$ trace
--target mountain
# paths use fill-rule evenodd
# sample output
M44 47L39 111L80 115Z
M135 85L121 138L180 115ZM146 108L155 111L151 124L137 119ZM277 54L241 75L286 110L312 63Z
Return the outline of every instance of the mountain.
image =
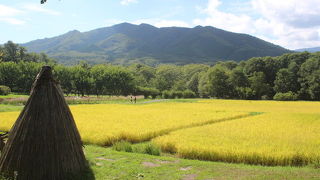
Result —
M309 48L297 49L294 51L302 52L307 51L311 53L320 51L320 47L312 47L314 48Z
M80 32L75 30L59 36L32 41L21 45L33 52L45 52L50 56L56 58L58 62L65 64L74 64L81 60L86 60L93 64L109 62L114 63L124 64L136 62L141 62L149 64L168 63L180 64L195 63L213 63L219 60L234 60L239 61L258 56L277 56L291 51L249 35L245 34L234 33L208 26L205 27L199 26L192 28L173 27L159 28L146 24L135 25L127 23L123 23L109 27L101 28L85 32Z

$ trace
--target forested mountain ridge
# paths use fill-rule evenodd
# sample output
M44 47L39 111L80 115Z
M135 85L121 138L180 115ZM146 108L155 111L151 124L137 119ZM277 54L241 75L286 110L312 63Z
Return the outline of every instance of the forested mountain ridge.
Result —
M320 47L314 47L312 48L308 48L296 49L295 51L301 52L308 51L306 52L311 52L311 53L320 51Z
M32 52L43 52L52 57L56 58L58 62L65 64L75 64L80 60L85 60L92 64L110 62L116 64L129 64L139 62L147 64L173 63L176 64L202 63L208 63L212 64L217 61L226 60L234 60L238 61L260 56L277 56L291 51L247 34L234 33L208 26L205 27L199 26L192 28L170 27L164 28L159 28L146 24L135 25L127 23L123 23L108 27L101 28L86 32L80 32L75 30L59 36L29 42L22 45Z
M290 53L275 57L254 57L242 62L228 61L221 61L212 66L204 64L189 64L181 66L170 64L163 64L155 66L150 66L138 63L127 66L108 64L91 65L83 61L76 65L72 66L65 66L57 63L52 59L48 58L45 53L28 53L24 48L10 41L2 46L0 44L0 94L8 94L12 90L13 92L29 94L30 88L35 77L41 66L46 65L52 66L54 75L66 94L97 95L127 95L131 94L138 95L167 98L178 98L207 97L229 99L264 99L287 100L320 100L320 52L314 53L303 52L299 53Z

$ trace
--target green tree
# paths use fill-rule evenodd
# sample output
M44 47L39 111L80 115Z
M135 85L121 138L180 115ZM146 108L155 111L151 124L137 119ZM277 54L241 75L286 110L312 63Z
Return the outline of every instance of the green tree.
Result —
M12 61L16 63L19 61L19 48L18 44L13 43L12 41L8 41L8 42L4 44L4 56L3 61L7 62Z
M299 87L299 83L298 83L294 73L289 70L290 69L285 68L284 69L280 69L277 73L275 82L273 83L275 84L274 89L276 92L277 93L285 93L290 91L295 93L298 91Z
M154 80L155 87L161 91L166 90L170 90L174 85L176 81L182 78L182 74L180 69L178 66L174 65L161 65L157 67L155 81Z
M209 83L208 72L202 72L200 73L199 74L199 79L198 92L200 97L205 98L209 97Z
M106 70L106 82L105 80L106 86L106 90L108 94L115 95L124 95L135 94L134 90L136 89L135 86L134 79L132 73L128 70L122 67L118 66L106 66L108 67Z
M262 72L254 72L252 76L249 79L250 83L250 87L254 92L256 100L257 99L262 99L260 98L264 95L268 95L266 96L270 97L274 95L270 94L270 90L271 88L266 82L265 74Z
M72 67L72 73L74 77L73 78L74 83L77 93L83 96L86 94L90 94L93 82L93 80L90 73L90 68L88 64L83 62L79 63L81 64Z
M188 89L195 93L197 96L199 93L198 89L199 85L199 74L201 73L197 72L199 73L195 73L187 83L187 85L186 83Z
M214 68L209 69L208 78L209 92L210 96L214 97L223 98L230 98L231 92L232 91L231 84L229 81L229 77L226 71L226 69L218 66L212 67Z
M31 62L25 62L21 61L17 64L17 68L18 68L20 72L20 76L17 79L18 82L17 83L16 91L27 94L28 93L30 92L31 88L32 85L36 77L36 76L43 65L44 64Z
M320 69L312 73L312 76L310 80L309 81L309 91L308 91L310 95L313 100L318 100L319 102L320 98Z
M232 85L232 86L237 87L247 87L249 86L249 82L248 78L241 68L234 68L231 72L230 77L230 81Z
M62 65L56 65L58 66L54 66L54 75L57 79L60 85L63 90L63 92L67 95L69 95L73 91L75 87L74 86L74 75L71 67L67 67Z
M299 94L300 98L304 99L308 99L315 100L317 99L317 81L316 77L318 76L318 71L320 68L320 57L312 57L302 64L300 69L299 72L300 77L299 80L301 87L300 91L299 89Z
M19 69L17 64L13 62L3 62L5 63L0 63L0 84L3 85L8 86L13 92L17 92L19 90L18 86L19 84L19 80L18 78L22 76L21 74L21 70Z
M146 87L152 87L152 83L151 83L154 78L155 78L155 74L156 72L155 68L146 65L140 64L134 64L130 66L129 65L129 70L132 71L133 76L135 80L135 82L141 86Z
M104 90L107 85L106 84L107 78L106 69L105 65L96 65L91 68L91 73L93 80L93 85L95 94L98 96L102 94L103 94Z

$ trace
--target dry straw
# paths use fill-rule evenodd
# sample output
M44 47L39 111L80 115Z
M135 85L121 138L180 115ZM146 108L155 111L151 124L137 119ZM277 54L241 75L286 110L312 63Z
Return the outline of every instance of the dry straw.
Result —
M63 95L61 88L53 79L51 67L45 65L37 76L32 88L30 97L11 130L6 144L0 158L0 172L10 177L15 176L16 179L27 180L60 180L67 179L87 169L87 163L83 152L81 139L72 115Z

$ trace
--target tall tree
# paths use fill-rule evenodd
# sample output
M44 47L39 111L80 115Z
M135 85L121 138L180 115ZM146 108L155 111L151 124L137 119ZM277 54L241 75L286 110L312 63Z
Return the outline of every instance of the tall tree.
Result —
M13 43L12 41L8 41L8 42L4 44L4 61L7 62L12 61L16 63L19 61L19 56L17 55L19 55L18 51L19 53L19 48L18 44Z
M229 77L226 71L226 69L218 66L215 66L209 70L208 79L209 90L210 96L214 97L223 98L230 98L230 96L232 93L231 83L229 81Z
M266 82L265 74L262 72L254 72L252 76L249 79L251 88L254 92L256 99L261 99L263 95L267 95L269 97L274 96L270 94L271 88Z

